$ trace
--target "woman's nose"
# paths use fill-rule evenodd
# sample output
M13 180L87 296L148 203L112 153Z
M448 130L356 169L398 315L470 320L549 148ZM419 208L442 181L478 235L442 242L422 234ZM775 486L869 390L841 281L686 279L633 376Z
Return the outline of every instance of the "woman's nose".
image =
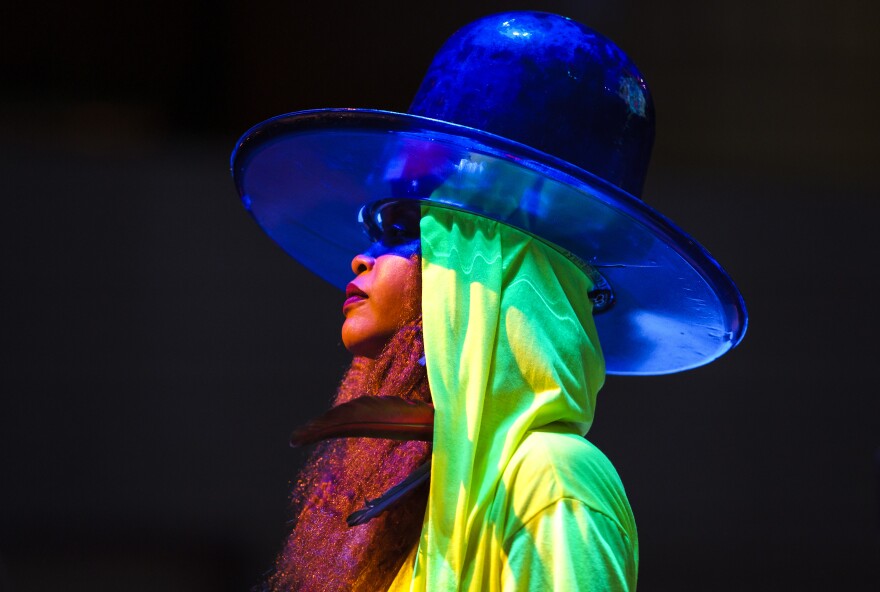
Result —
M375 258L363 253L361 253L354 257L351 263L351 267L354 274L358 275L373 268L375 264Z

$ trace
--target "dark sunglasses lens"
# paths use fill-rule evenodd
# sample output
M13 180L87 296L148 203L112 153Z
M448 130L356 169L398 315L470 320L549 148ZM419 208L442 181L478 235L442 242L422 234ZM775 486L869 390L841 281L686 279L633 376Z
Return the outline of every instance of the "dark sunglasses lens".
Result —
M398 201L384 204L374 210L373 217L374 223L371 229L371 238L385 242L394 243L409 242L420 238L420 231L419 227L421 214L419 201L410 201L402 202Z

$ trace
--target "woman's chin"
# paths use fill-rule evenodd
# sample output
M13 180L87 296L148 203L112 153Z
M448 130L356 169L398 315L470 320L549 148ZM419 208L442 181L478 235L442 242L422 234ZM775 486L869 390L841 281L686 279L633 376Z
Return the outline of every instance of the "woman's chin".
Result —
M381 341L366 339L358 339L352 336L347 336L343 330L342 340L344 346L353 356L373 359L378 358L384 347L385 343Z

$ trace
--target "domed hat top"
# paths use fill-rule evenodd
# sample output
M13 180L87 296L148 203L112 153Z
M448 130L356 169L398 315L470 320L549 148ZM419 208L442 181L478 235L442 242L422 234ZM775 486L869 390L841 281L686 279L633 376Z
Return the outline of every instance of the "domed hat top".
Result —
M569 19L545 13L512 13L486 18L467 25L450 38L435 57L408 112L489 132L521 143L573 164L636 196L640 195L647 170L654 133L653 105L649 92L636 67L616 45L597 33Z
M653 139L653 103L638 69L616 45L593 30L564 17L547 13L515 12L485 17L460 29L439 50L407 114L365 109L320 109L281 115L255 126L242 137L232 156L232 172L243 202L266 233L307 268L342 289L351 280L350 259L371 244L368 231L380 222L382 206L390 201L419 200L483 215L518 228L583 261L601 289L594 297L597 328L609 374L663 374L689 369L712 361L736 345L745 333L747 317L742 297L729 276L699 244L640 199Z

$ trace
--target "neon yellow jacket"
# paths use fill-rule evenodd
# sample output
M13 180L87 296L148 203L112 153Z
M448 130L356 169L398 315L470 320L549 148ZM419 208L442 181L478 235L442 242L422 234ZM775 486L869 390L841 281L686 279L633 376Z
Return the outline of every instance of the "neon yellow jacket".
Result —
M634 519L622 485L612 465L600 451L582 437L592 422L596 395L604 380L604 367L587 294L592 285L587 275L563 254L524 233L488 219L425 204L421 224L423 264L422 290L424 337L429 380L436 412L429 500L419 543L391 586L391 590L431 591L462 590L635 590L638 565L638 543Z

